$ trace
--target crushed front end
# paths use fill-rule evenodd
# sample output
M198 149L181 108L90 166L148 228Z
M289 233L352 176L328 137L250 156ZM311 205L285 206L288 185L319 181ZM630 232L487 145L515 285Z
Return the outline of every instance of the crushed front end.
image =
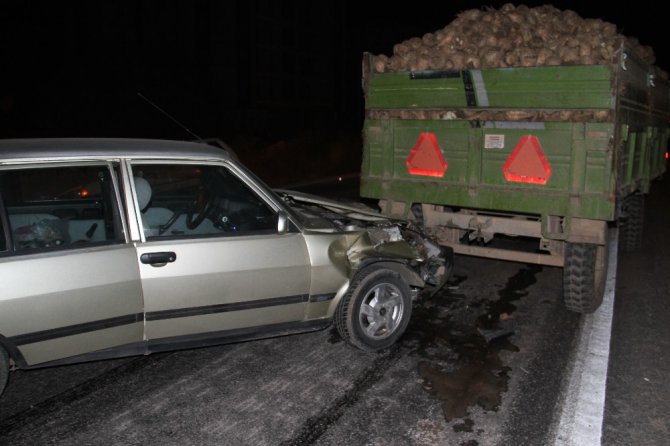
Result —
M408 272L405 278L412 287L432 294L441 288L447 280L452 270L454 256L451 248L440 245L425 234L420 227L409 221L392 219L361 203L347 203L292 191L277 191L282 198L300 217L301 222L310 230L334 232L341 234L329 247L329 254L334 264L341 265L346 269L345 274L352 278L361 270L373 264L383 262L390 264L404 265Z

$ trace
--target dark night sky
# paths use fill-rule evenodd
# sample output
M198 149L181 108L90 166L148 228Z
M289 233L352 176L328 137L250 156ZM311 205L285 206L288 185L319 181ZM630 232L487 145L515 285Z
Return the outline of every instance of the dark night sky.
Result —
M498 8L505 2L451 1L392 2L375 0L346 3L334 1L213 1L176 2L153 0L139 0L131 2L4 2L0 9L1 46L3 59L0 95L0 137L89 136L120 136L188 139L185 133L137 97L139 90L196 132L229 140L239 133L263 132L267 137L314 127L323 127L318 120L330 120L329 131L360 129L362 114L362 97L360 87L360 62L363 51L390 54L394 43L444 27L462 10L490 6ZM559 9L572 9L585 18L599 18L616 24L622 34L638 37L642 43L654 47L659 67L670 70L670 55L665 47L667 20L654 3L639 0L633 9L614 6L603 7L583 0L553 2ZM302 17L283 24L276 37L290 47L296 64L282 74L282 83L262 78L257 69L265 60L250 62L248 41L258 38L253 30L256 16ZM295 125L278 124L272 113L290 116ZM313 76L321 77L320 84L308 85ZM309 58L323 47L328 53ZM530 7L548 2L525 2Z

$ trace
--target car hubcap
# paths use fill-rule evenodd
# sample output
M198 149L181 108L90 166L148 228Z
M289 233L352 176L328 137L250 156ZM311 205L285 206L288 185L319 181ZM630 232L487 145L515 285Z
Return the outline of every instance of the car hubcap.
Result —
M367 293L361 305L359 315L359 321L364 332L369 338L376 339L383 339L393 334L401 322L404 311L403 303L400 290L394 284L388 283L383 283L377 285Z

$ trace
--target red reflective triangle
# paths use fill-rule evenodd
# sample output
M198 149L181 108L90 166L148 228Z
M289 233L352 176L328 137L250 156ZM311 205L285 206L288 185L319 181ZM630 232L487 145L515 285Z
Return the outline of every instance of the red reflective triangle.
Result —
M441 149L433 133L423 132L420 136L407 159L406 163L408 170L411 175L417 175L443 177L448 166Z
M535 184L546 184L552 174L552 170L540 145L538 138L533 135L527 135L522 137L517 145L508 158L502 169L506 180L513 182L521 182Z

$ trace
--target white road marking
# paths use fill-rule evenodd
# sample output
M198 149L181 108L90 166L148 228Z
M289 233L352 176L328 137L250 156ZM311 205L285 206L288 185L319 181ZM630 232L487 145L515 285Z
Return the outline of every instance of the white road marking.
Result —
M554 446L593 446L601 444L608 362L616 282L618 230L610 231L609 250L610 254L604 299L599 309L592 314L583 316L581 323L579 343L573 361L572 368L564 393L564 398L554 438Z

